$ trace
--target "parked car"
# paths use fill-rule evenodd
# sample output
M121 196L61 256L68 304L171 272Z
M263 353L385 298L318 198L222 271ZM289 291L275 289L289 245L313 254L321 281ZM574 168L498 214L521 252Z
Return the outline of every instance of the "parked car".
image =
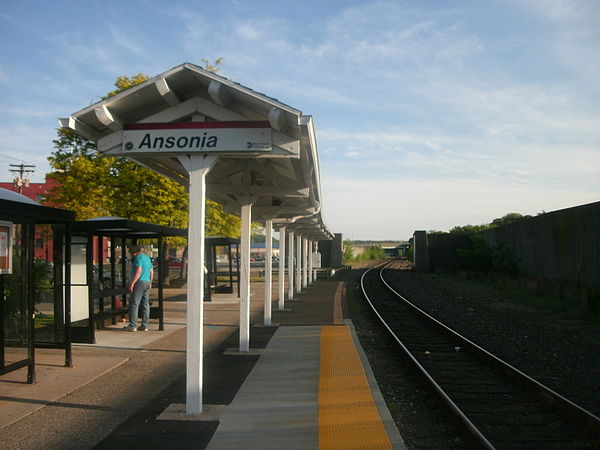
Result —
M181 267L183 262L182 258L178 257L170 257L168 261L168 266L171 267Z

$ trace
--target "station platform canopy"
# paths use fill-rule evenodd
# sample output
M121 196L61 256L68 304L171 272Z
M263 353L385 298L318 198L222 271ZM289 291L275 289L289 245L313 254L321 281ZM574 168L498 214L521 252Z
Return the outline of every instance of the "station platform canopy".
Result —
M183 153L215 154L218 158L206 178L206 195L223 206L226 212L240 214L239 206L251 202L253 220L271 220L302 232L305 237L315 240L326 240L334 237L323 222L319 164L313 118L279 101L190 63L184 63L127 90L85 108L64 119L59 119L60 125L71 129L83 137L96 141L99 151L108 155L125 156L188 187L189 171ZM241 141L237 142L226 141L232 135L230 130L239 130ZM219 128L227 128L229 133L226 137L219 134ZM177 135L169 134L176 128Z
M172 236L187 237L187 230L131 220L126 218L118 217L98 217L82 221L74 222L72 229L74 234L85 232L110 237L115 237L131 239L156 239L160 237L167 237Z

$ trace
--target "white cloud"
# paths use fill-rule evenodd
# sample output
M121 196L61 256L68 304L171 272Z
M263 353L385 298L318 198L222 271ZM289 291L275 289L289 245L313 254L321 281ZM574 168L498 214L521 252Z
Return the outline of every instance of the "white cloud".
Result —
M144 48L139 44L142 40L140 36L135 36L129 28L125 30L118 27L114 24L108 26L110 34L113 44L121 48L138 56L142 55L144 52Z
M183 27L184 32L182 33L184 40L184 46L187 48L193 47L200 40L209 37L211 32L211 23L201 14L186 7L176 6L176 7L163 10L162 13L171 15L179 20L184 24Z
M3 83L8 84L10 80L9 77L9 76L5 68L1 67L0 68L0 83Z
M0 127L0 154L6 155L21 160L27 164L32 164L36 165L36 173L42 177L49 169L47 158L53 150L52 141L56 136L54 128L41 126L35 127L27 125L18 124L16 125Z
M48 117L52 117L52 113L47 110L43 108L38 104L31 102L25 102L14 105L8 105L6 104L0 105L0 114L6 114L15 117L29 119L33 118Z
M166 6L143 2L138 23L164 23L165 29L125 28L115 12L98 32L60 23L39 36L32 47L36 67L2 57L0 64L0 83L21 83L35 99L7 96L0 106L0 113L13 124L0 129L0 153L10 148L39 155L50 153L56 116L64 116L85 106L112 88L115 76L143 72L152 76L182 62L225 57L221 74L315 117L325 201L325 218L333 230L352 227L356 238L407 237L416 228L448 229L454 225L485 222L511 211L531 214L594 200L600 190L600 108L596 99L600 90L600 2L557 0L525 2L513 1L500 5L496 2L454 3L378 1L346 4L309 2L312 20L297 20L286 7L266 9L243 2L198 8L186 1ZM35 126L24 118L52 118L52 125ZM28 24L18 22L20 31Z
M485 182L469 180L403 180L400 175L396 180L368 180L346 177L328 177L323 183L323 191L327 202L324 218L330 228L350 239L351 234L356 239L407 239L418 229L447 231L454 226L459 225L487 223L509 212L534 215L545 210L549 211L597 201L589 192L571 188L546 186L508 187L492 180Z
M539 142L474 137L470 136L461 137L453 134L431 134L425 131L417 132L396 131L392 128L386 131L370 130L359 131L321 130L318 147L323 150L321 159L322 173L337 175L351 170L363 179L374 180L396 180L400 177L411 180L451 180L456 178L485 183L489 180L495 180L507 187L516 186L537 188L544 185L575 185L600 192L600 179L597 175L600 164L600 142L592 142L587 145L567 139L554 141L546 140ZM353 158L359 165L344 164L339 158L340 153ZM329 152L330 146L339 150Z
M66 33L51 35L47 39L50 43L57 47L59 53L65 56L57 63L70 72L82 73L82 65L96 68L103 73L112 75L125 73L130 71L132 67L127 67L126 61L119 57L121 47L113 42L109 42L92 39L88 37L84 38L80 33L66 32Z
M563 63L571 69L573 76L579 77L581 81L586 83L586 88L594 90L596 94L600 93L600 48L600 2L596 0L581 1L571 0L539 0L531 2L522 2L519 6L531 11L539 17L551 23L557 34L557 43L556 47L557 53L562 59Z

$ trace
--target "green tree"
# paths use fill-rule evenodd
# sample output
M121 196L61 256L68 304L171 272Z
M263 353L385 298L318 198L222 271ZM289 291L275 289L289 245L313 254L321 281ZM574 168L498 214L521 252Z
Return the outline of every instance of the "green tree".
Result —
M453 233L459 233L470 234L479 232L489 228L489 224L473 225L468 224L470 225L456 226L454 227L448 232Z
M241 221L239 217L226 213L220 204L211 200L207 199L206 204L206 210L205 231L208 236L240 237Z
M144 82L148 80L148 76L142 73L138 73L138 74L131 77L125 76L119 76L114 83L117 89L108 93L103 99L111 97L121 92Z
M215 73L219 71L220 69L219 65L223 62L224 58L220 57L215 60L213 64L207 59L202 58L202 61L204 65L204 69L211 72Z
M373 245L375 246L370 246L366 248L365 249L358 259L363 260L381 259L385 258L385 253L382 247L378 245Z
M524 216L522 214L516 213L509 213L499 218L494 219L491 223L490 225L495 227L496 226L504 225L510 223L521 220L527 218L528 218L532 217L528 215Z
M343 259L345 264L349 263L354 259L354 255L353 242L349 240L345 240L343 243Z

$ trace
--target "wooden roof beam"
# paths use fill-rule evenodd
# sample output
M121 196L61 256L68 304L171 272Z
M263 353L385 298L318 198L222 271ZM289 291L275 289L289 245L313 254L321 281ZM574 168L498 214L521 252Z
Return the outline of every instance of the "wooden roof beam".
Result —
M102 105L94 109L95 114L97 118L102 124L106 126L112 130L117 131L122 130L123 126L123 121L113 114L108 108L106 104L102 104Z
M272 107L269 112L268 119L271 125L271 127L283 133L287 132L288 126L287 119L284 111L276 107Z
M309 196L309 188L297 188L289 187L269 186L247 185L236 185L210 184L211 191L220 194L231 194L238 195L244 193L250 193L261 196L266 195L272 196L306 198Z
M170 106L174 106L178 105L181 101L178 97L172 90L164 77L160 77L155 80L155 85L159 93L162 97Z
M212 100L219 106L226 107L229 103L231 99L229 94L225 85L215 80L212 80L209 85L208 89L208 93Z
M81 136L91 140L96 141L104 135L97 130L71 116L72 117L58 119L60 127L64 128L68 128L74 131Z

